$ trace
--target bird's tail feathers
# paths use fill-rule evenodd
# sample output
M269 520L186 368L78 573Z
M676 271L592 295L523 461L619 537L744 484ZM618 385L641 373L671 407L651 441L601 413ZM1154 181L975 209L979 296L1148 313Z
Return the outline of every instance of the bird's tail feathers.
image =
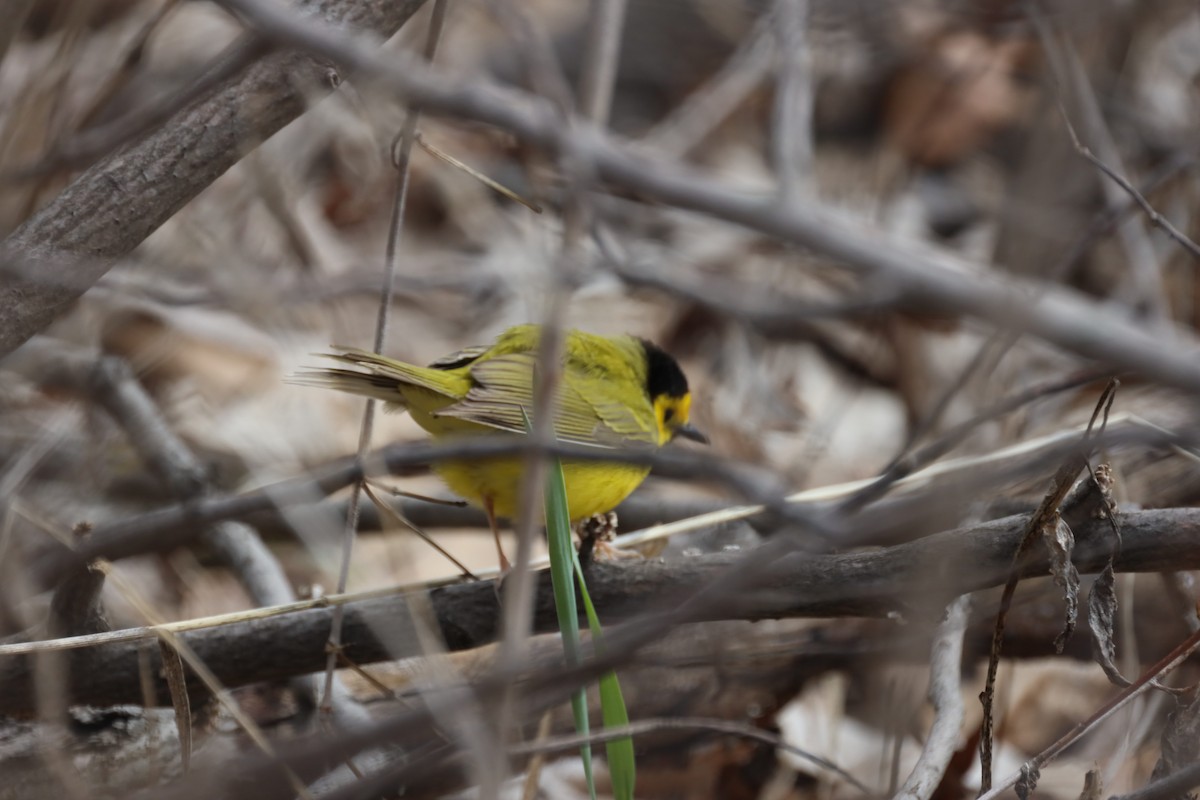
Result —
M338 347L341 352L318 354L324 357L353 368L335 367L309 370L291 379L295 383L332 389L381 400L400 408L406 407L406 398L412 389L424 390L452 401L460 400L470 390L471 380L463 373L442 369L416 366L367 351Z
M331 389L383 401L398 408L405 408L404 398L397 386L397 378L385 375L368 373L339 368L326 368L306 371L292 377L287 381L292 384Z

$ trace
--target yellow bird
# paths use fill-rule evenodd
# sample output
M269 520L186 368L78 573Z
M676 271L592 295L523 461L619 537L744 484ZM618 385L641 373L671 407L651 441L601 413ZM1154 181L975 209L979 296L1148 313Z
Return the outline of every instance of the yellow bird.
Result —
M350 367L319 369L303 374L301 381L380 400L405 411L438 441L500 433L525 433L533 411L532 384L540 334L539 325L520 325L503 332L493 344L464 349L421 367L360 350L347 349L327 356ZM554 430L561 441L608 447L659 447L679 436L707 444L708 439L689 422L691 397L685 376L675 359L649 341L629 336L601 336L573 330L566 333L565 355L554 407ZM507 458L443 461L434 469L453 492L484 509L500 550L496 517L516 517L522 472L520 458ZM572 522L610 511L642 483L650 469L641 465L565 460L563 467Z

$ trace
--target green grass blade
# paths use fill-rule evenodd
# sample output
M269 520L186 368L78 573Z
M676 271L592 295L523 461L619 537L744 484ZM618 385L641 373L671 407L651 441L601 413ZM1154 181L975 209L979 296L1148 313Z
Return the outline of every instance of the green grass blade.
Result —
M575 585L577 555L573 544L564 475L560 462L555 458L549 465L545 498L545 512L552 584L558 620L567 661L572 664L580 662L581 641ZM570 699L577 733L585 737L590 731L586 693L581 687ZM581 746L581 755L590 796L594 800L596 796L592 768L592 756L590 744Z
M606 743L606 752L613 792L614 800L633 800L636 780L636 767L632 738L626 737ZM617 675L611 670L599 679L599 690L603 722L605 729L629 725L629 717ZM589 625L597 651L602 651L602 632L599 619L587 589L578 555L572 547L572 560Z

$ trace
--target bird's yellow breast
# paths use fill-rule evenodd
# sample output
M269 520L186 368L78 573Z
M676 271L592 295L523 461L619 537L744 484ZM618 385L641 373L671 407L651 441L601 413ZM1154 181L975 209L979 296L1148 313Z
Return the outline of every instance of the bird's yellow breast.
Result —
M566 484L568 505L571 520L575 521L610 511L642 483L649 471L649 467L603 462L564 461L562 465ZM436 472L452 491L475 505L482 505L485 497L491 497L495 513L501 517L516 518L523 466L520 458L506 458L447 462L436 467Z

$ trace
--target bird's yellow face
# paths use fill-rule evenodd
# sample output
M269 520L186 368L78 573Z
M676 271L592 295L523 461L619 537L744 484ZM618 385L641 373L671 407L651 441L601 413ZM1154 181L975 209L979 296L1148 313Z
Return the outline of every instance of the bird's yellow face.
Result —
M708 440L706 436L689 423L691 399L690 392L680 396L673 396L669 394L659 394L653 399L654 410L658 428L659 444L665 444L678 436L707 444Z

